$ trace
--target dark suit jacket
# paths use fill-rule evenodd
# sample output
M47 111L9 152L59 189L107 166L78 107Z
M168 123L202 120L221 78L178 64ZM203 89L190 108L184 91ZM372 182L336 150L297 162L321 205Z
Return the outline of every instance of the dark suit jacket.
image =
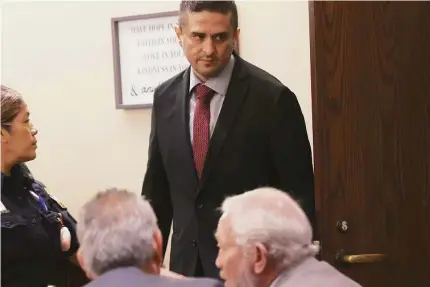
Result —
M119 268L109 271L98 277L83 287L146 287L144 286L153 287L166 287L170 286L187 287L221 287L223 286L221 282L211 279L173 279L161 276L158 276L147 274L134 267Z
M194 163L189 127L189 68L156 88L154 99L147 170L144 179L142 193L151 203L158 219L158 223L164 237L164 246L166 246L173 216L172 246L170 266L171 270L189 276L193 275L198 254L201 258L205 276L218 277L218 271L215 262L218 250L214 234L220 215L218 208L226 197L264 186L271 186L288 192L298 199L313 223L315 215L314 208L314 183L310 144L307 136L304 118L295 95L278 80L266 72L236 56L236 60L231 79L216 126L210 141L209 148L201 180L198 179Z

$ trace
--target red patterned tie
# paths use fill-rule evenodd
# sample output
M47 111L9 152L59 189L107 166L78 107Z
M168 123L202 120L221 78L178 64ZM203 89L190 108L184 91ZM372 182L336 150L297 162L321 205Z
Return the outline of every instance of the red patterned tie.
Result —
M195 88L195 93L197 100L194 112L193 131L193 147L194 159L197 172L200 179L202 174L206 155L208 150L210 135L210 102L215 92L208 87L199 83Z

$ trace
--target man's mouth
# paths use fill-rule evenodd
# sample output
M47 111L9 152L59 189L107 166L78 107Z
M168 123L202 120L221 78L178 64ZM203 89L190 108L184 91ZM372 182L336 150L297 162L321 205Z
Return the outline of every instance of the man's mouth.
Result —
M209 59L211 58L207 59L201 59L200 61L207 63L211 63L215 62L215 59Z

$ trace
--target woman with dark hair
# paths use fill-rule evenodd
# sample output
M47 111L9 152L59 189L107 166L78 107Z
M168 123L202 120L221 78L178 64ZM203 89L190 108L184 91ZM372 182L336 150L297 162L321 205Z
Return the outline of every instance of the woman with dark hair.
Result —
M33 178L25 163L36 158L37 141L36 139L37 131L30 122L28 108L20 94L2 84L1 89L1 198L0 206L1 216L1 286L30 286L39 287L54 284L58 286L69 286L76 285L64 278L72 272L74 279L85 279L84 273L70 263L78 248L75 228L76 222L63 205L55 200L47 193L44 185ZM78 280L82 286L83 281Z

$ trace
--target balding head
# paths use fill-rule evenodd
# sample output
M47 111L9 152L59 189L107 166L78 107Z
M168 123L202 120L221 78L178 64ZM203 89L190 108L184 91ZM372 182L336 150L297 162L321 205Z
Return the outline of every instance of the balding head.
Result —
M162 255L162 238L156 222L156 217L148 201L134 193L123 189L109 189L98 193L88 202L82 208L79 222L77 226L77 233L80 243L78 258L83 268L91 279L96 277L111 269L131 266L138 267L149 273L158 273Z
M230 243L235 245L250 261L247 265L252 266L248 277L252 277L251 281L258 281L258 276L273 277L268 273L277 273L281 270L291 267L308 257L313 256L318 252L318 246L312 244L312 230L309 220L297 202L286 193L273 188L261 188L228 198L223 203L221 209L223 214L218 226L217 237L221 242L227 238L234 241ZM216 263L223 269L223 261L220 255ZM240 286L240 281L244 281L243 277L235 283L229 286ZM228 277L228 270L222 271L223 276ZM260 281L258 286L264 286L265 282ZM250 282L249 286L258 284L256 282ZM242 276L231 276L238 278ZM236 262L236 266L241 265Z

